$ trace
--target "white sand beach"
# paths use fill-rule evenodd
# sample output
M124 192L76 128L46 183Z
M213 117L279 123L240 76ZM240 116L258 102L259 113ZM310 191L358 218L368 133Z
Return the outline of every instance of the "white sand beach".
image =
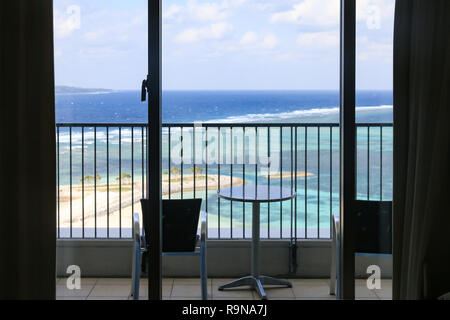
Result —
M146 192L146 187L143 188L141 179L133 182L123 181L120 189L118 182L110 183L108 188L106 183L97 183L96 189L93 183L85 184L84 189L84 197L81 183L73 186L71 191L70 186L61 186L59 190L59 227L65 228L69 228L72 220L72 228L93 228L96 224L98 228L105 228L109 225L110 228L127 227L131 228L132 222L132 213L137 212L141 215L141 210L139 200L143 198ZM181 198L181 192L193 192L195 182L195 190L198 192L207 190L217 190L219 186L219 179L218 175L208 174L208 181L205 175L196 174L195 179L193 174L183 174L183 182L181 185L181 176L176 176L172 175L169 183L169 178L167 174L162 176L162 191L164 199L169 197L169 185L170 183L170 194L172 198ZM243 185L243 179L234 176L231 184L231 177L226 175L220 175L220 188Z

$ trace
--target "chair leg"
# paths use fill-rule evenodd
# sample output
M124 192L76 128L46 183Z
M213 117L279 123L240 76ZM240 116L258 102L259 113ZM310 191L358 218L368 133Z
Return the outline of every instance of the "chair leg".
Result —
M135 253L134 272L134 279L132 279L133 283L133 291L132 296L133 294L133 300L139 300L140 279L141 257L141 252L139 247L135 247Z
M336 280L337 262L335 241L332 242L331 253L331 261L330 280L330 295L335 295L336 293Z
M202 300L207 300L207 276L206 257L206 253L205 246L206 245L202 244L201 249L200 273L201 277Z

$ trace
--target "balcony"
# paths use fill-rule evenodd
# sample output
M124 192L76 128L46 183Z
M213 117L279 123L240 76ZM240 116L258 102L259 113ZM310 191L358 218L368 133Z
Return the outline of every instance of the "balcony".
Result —
M339 211L339 125L334 123L282 124L256 123L244 124L175 124L163 124L162 186L164 199L203 198L203 211L207 212L208 260L208 273L210 278L234 278L247 273L250 268L249 255L251 234L251 206L222 200L217 197L217 190L231 185L254 184L264 186L274 185L292 189L298 194L292 201L261 206L262 272L288 278L312 278L325 279L329 277L331 213ZM139 200L146 195L146 124L57 124L57 194L58 274L64 278L66 268L75 255L86 277L129 277L131 268L130 243L133 212L141 212ZM378 123L359 123L357 127L357 199L390 200L392 196L392 124ZM165 277L198 277L198 260L194 258L164 257L163 270ZM375 263L391 271L391 258L356 257L356 275L367 278L366 267ZM297 267L293 261L292 249L294 244L298 245Z
M119 279L115 278L88 278L82 280L82 286L81 290L68 290L65 284L67 279L59 279L57 282L57 300L124 300L129 299L129 292L131 279L123 278ZM271 300L334 300L336 296L330 296L329 293L328 281L324 279L288 279L293 284L293 288L275 289L267 289L268 298ZM162 281L162 300L200 300L201 294L199 279L164 278ZM215 278L208 281L209 300L260 300L255 292L244 288L227 291L217 291L218 286L229 281L231 279L219 279ZM384 300L391 299L391 280L382 280L382 289L370 291L365 284L365 280L356 280L356 292L358 299L365 300ZM142 293L140 297L141 300L148 300L146 279L142 279L140 284Z

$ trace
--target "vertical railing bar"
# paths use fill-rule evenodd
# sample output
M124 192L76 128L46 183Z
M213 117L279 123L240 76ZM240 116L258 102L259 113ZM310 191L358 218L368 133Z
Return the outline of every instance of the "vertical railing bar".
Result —
M318 165L318 174L317 191L318 195L317 204L317 239L321 238L320 237L320 155L321 151L320 150L321 144L320 137L321 139L320 130L320 126L318 126L318 155L317 159Z
M294 187L293 177L294 167L294 157L293 132L293 128L291 125L290 130L290 140L291 146L290 151L291 155L290 162L290 169L291 181L290 185L291 189L291 193L293 193ZM294 201L292 198L290 202L291 206L290 225L290 239L292 243L293 241L293 207Z
M381 124L380 127L380 201L384 200L383 199L383 194L382 196L383 188L382 190L383 174L383 128Z
M218 190L220 190L221 186L221 159L221 129L222 128L218 127ZM219 205L221 204L220 197L218 197L218 237L220 240L221 236L221 232L220 221L221 223L220 210L221 206Z
M119 238L122 238L122 163L121 154L122 156L121 150L121 146L122 142L121 141L121 127L119 127Z
M57 214L58 232L58 238L60 238L60 127L57 127L57 189L57 208L58 216Z
M245 156L246 152L245 153L246 148L245 129L247 128L243 127L243 158L242 156L243 162L243 185L245 189L245 187L246 182L245 181L246 177L245 166L246 160ZM243 203L243 239L245 239L245 211L246 205L247 204Z
M144 132L144 126L142 126L141 129L141 199L143 199L145 198L144 183L145 185L144 172Z
M333 129L330 125L330 217L329 221L330 239L331 237L331 227L332 229L331 220L332 222L331 217L333 215L332 208L332 204L333 200L332 195L332 187L333 177L332 173L333 171L332 167L333 161L332 163L333 153L333 145L332 143L333 139L333 135L332 131Z
M168 180L169 186L169 201L171 198L171 127L169 127L168 130L168 163L168 176L169 182Z
M209 217L208 209L207 204L208 206L207 200L208 192L207 185L208 187L207 181L208 177L207 175L207 171L206 169L205 176L206 195L206 239L208 239L209 235L209 221L208 217ZM204 137L203 132L203 127L202 125L201 135L202 139L201 144L201 155L202 153L201 160L202 165L203 163L203 141ZM206 152L205 162L206 160L206 167L207 165L208 156ZM207 137L207 132L206 134L206 139ZM207 141L206 144L207 146ZM203 169L202 172L203 174Z
M257 195L258 181L258 165L259 157L258 138L258 127L255 127L255 188L256 192L255 199ZM252 226L254 222L252 218ZM260 226L257 227L260 228ZM252 236L253 238L253 233ZM253 229L253 226L252 227Z
M209 227L208 220L209 222L208 215L209 215L208 208L208 149L208 128L206 125L205 130L205 147L206 151L205 162L205 196L206 200L205 202L207 222L206 220L207 227L206 229L207 239L208 237L208 231ZM219 177L219 187L220 185L220 175ZM219 216L219 220L220 222L220 218Z
M367 131L367 200L370 200L370 126L368 126Z
M148 159L148 143L149 145L148 135L149 125L147 125L145 129L145 132L146 146L144 150L146 159ZM147 174L149 171L149 161L145 161L145 170L146 174L145 175L145 179L147 179ZM146 190L146 191L149 195L150 191L150 190ZM147 182L145 185L147 189L148 187ZM150 194L149 196L151 196Z
M233 153L233 128L234 127L230 126L230 150L231 154L230 173L230 177L231 189L233 186L233 164L234 160ZM233 201L230 201L230 238L233 239Z
M271 173L270 148L270 127L267 127L267 145L268 165L268 194L270 194ZM270 239L270 209L271 203L269 202L267 203L268 211L268 220L267 229L268 231L267 238Z
M307 233L308 218L307 211L307 172L308 172L307 168L307 164L308 146L308 137L307 135L308 131L308 127L305 127L305 174L304 172L305 178L304 186L305 184L305 205L304 203L305 209L305 239L308 238Z
M297 194L298 186L298 171L297 173L298 167L298 126L296 126L295 129L295 175L294 173L295 181L295 191ZM294 221L294 225L295 243L297 243L298 236L298 232L297 219L298 221L297 212L297 208L298 210L297 203L297 199L298 197L296 193L295 202Z
M257 168L259 159L258 158L259 154L258 141L258 127L255 127L255 181L256 189L258 184L258 179Z
M183 182L184 168L184 147L183 130L183 126L180 127L181 131L181 199L185 198L184 197L184 190L183 186L184 180Z
M72 126L70 126L69 129L70 147L69 145L70 151L70 238L72 238L72 231L73 233L72 226L72 215L73 211L72 196L72 186L73 182L72 173Z
M110 180L109 173L109 127L106 127L106 131L107 149L107 193L107 236L108 240L110 238L109 235L110 228L109 228L110 208L109 209L110 202L110 193L109 178Z
M282 195L281 187L282 189L283 185L283 169L282 171L283 166L282 162L283 146L283 142L282 138L283 128L280 126L280 169L280 199ZM284 238L283 237L282 224L282 202L280 202L280 239Z
M132 126L131 129L131 181L132 188L131 186L131 198L132 206L131 214L132 218L134 214L134 187L135 189L134 180L134 126ZM133 227L133 222L130 223L132 223L131 227ZM132 221L133 221L133 217L131 220Z
M192 133L193 141L193 146L192 144L193 152L193 184L194 198L196 198L196 147L195 149L196 141L196 135L195 137L196 126L194 125Z
M80 129L82 129L82 237L84 240L85 236L84 222L85 212L85 203L84 194L85 196L84 189L85 185L84 184L84 126Z
M95 125L94 130L94 238L97 238L97 128Z
M148 147L149 141L148 136L148 132L150 125L151 124L147 124L144 129L144 137L145 143L144 154L144 158L148 160L145 161L144 170L144 181L145 179L144 187L146 195L146 196L151 197L150 192L149 188L148 190L147 175L148 171L149 173L149 169L148 152L149 152Z

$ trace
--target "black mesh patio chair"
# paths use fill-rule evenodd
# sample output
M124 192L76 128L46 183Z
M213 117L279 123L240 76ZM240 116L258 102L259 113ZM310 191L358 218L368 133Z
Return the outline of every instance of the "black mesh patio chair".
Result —
M200 270L202 294L202 300L207 300L207 279L206 256L206 214L203 212L201 222L200 235L197 235L202 199L185 199L181 200L162 200L162 256L200 256ZM132 284L131 295L135 300L139 300L139 288L141 269L146 269L145 265L146 259L141 257L147 253L149 246L149 242L146 236L149 232L146 227L146 223L149 218L149 200L143 199L141 201L144 229L142 233L139 218L139 214L135 213L133 217L133 251Z
M355 211L355 256L384 257L392 257L392 201L363 201L357 200L355 203L356 210ZM331 217L332 248L331 253L330 287L330 295L339 295L336 284L339 280L337 276L339 273L339 257L338 252L340 243L339 224L339 214L333 214Z

